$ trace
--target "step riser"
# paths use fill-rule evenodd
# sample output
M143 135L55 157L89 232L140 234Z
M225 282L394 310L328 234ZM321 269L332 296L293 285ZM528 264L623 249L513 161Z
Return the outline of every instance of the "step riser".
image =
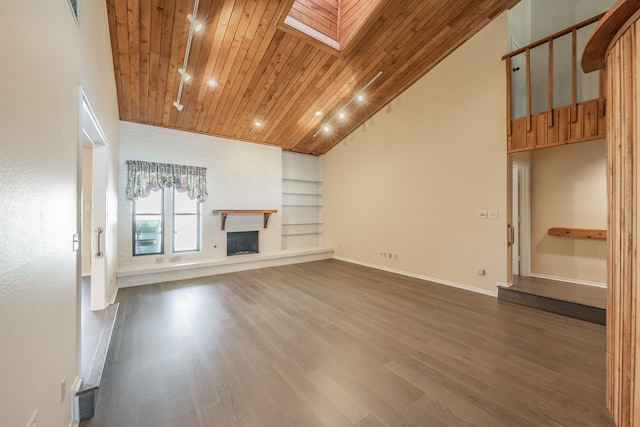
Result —
M606 325L606 310L600 308L587 306L580 304L555 299L511 290L504 288L499 288L498 293L498 299L511 302L554 313L602 325Z

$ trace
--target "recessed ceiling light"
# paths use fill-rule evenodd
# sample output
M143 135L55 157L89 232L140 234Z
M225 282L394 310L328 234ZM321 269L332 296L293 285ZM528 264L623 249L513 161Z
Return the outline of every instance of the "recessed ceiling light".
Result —
M328 133L328 131L329 133L331 129L330 128L328 125L325 125L323 128L324 132Z
M346 116L344 112L340 112L338 116L340 119L344 119Z
M212 88L214 88L218 86L218 82L214 79L212 78L207 81L207 85Z
M313 114L317 117L322 116L323 112L319 110L317 111Z
M359 94L357 97L357 99L359 102L363 102L364 100L364 96L363 94Z
M262 122L261 122L257 120L254 123L256 127L260 127L262 126Z

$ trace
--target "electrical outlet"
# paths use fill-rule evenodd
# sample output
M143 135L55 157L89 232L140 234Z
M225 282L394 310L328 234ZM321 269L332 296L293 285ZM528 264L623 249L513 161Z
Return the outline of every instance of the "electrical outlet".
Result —
M485 270L482 268L477 268L476 271L477 275L482 276L486 275L485 274Z
M478 212L478 218L481 219L487 219L488 217L488 211L486 210L482 210Z

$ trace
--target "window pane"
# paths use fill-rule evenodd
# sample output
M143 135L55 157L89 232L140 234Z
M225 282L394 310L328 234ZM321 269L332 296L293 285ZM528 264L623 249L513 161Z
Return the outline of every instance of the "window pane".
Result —
M174 252L191 251L195 251L199 250L199 215L174 215Z
M141 198L135 201L135 210L136 214L162 214L162 192L158 191L156 192L152 191L149 196L145 198Z
M183 213L198 214L198 201L189 199L186 192L185 193L181 193L174 191L174 213Z
M134 255L157 254L162 253L162 219L161 215L135 215L134 226Z
M196 200L190 200L186 193L180 193L174 190L173 195L173 252L197 251L200 250L200 203Z

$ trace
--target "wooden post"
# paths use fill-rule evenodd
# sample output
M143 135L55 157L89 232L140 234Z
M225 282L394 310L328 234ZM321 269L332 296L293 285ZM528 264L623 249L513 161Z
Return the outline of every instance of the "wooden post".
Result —
M628 427L640 425L640 306L638 299L638 272L640 257L638 253L638 241L640 237L640 200L638 192L640 181L640 120L639 113L640 44L636 38L640 29L640 0L620 0L609 11L592 34L585 47L582 64L586 72L606 68L607 124L608 250L607 347L606 355L607 383L606 402L613 419L619 427Z

